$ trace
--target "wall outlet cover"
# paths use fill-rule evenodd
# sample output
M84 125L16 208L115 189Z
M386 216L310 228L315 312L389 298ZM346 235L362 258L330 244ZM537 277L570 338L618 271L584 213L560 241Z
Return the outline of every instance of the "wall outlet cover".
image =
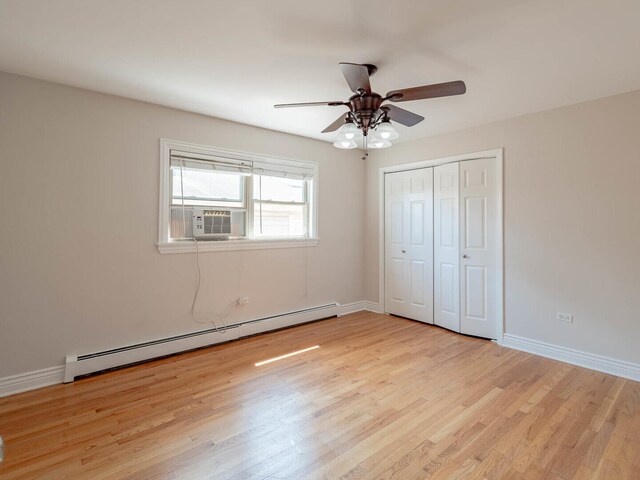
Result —
M556 314L556 318L557 320L566 322L571 323L573 322L573 314L570 314L561 312L557 312Z

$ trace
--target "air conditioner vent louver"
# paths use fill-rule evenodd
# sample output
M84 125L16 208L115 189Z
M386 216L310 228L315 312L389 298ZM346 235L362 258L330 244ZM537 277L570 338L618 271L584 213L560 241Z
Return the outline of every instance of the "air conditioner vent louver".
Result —
M194 209L193 216L193 233L196 238L204 238L227 237L231 234L231 210L203 209Z
M223 212L228 214L226 215L221 214L211 215L204 215L204 231L205 235L222 234L230 234L231 230L231 219L230 212Z

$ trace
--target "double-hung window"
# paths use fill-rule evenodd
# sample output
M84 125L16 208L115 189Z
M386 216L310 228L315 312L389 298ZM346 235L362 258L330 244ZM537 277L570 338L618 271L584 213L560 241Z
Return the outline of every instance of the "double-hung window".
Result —
M282 246L315 245L317 241L316 210L318 164L273 158L238 152L223 151L207 147L166 140L161 140L161 191L159 247L162 254L193 250L196 239L201 250L228 250L238 248L275 248Z

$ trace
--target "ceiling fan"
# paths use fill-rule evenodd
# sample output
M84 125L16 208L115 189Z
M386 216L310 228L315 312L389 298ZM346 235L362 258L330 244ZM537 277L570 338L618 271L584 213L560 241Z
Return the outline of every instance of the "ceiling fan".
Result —
M340 101L275 104L275 108L318 106L346 106L349 110L321 132L326 133L339 130L334 146L345 149L356 148L355 136L359 129L362 133L364 148L385 148L391 146L391 141L399 137L391 122L392 120L406 126L411 127L421 122L424 117L390 104L383 105L384 102L401 102L465 94L466 86L462 80L389 91L384 97L371 90L370 77L376 73L377 67L371 64L358 64L341 62L339 66L353 94L346 102Z

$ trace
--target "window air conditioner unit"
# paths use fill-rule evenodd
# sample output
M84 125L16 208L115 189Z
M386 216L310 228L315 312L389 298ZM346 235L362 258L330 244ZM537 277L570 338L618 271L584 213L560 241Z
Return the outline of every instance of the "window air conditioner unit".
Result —
M193 213L193 236L197 239L217 239L228 238L231 233L231 210L209 209L198 209L194 208Z

